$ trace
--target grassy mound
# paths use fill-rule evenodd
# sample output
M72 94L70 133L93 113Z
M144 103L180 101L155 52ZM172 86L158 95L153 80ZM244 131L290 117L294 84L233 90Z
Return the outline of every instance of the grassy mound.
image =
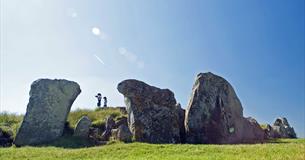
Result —
M95 126L101 126L105 124L105 120L107 116L111 115L115 118L119 118L125 116L120 110L119 108L109 107L105 108L98 108L94 110L84 109L78 109L74 111L70 112L69 116L68 117L68 121L71 127L74 129L79 119L83 116L88 116L91 121L92 121L94 127Z

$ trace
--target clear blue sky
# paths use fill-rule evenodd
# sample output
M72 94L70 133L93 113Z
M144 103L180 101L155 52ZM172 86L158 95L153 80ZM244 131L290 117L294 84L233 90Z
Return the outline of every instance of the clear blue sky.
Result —
M116 85L124 79L135 78L159 87L171 89L175 94L177 100L185 107L190 95L195 76L200 72L210 71L227 79L233 86L243 105L245 116L253 116L261 123L272 123L277 116L285 116L296 130L299 136L304 137L304 100L304 51L304 0L298 0L291 1L285 0L221 0L187 0L183 1L169 0L144 0L122 1L82 0L77 1L69 0L1 0L1 105L0 111L24 113L28 102L28 94L31 82L39 78L63 78L76 81L80 84L83 91L74 104L72 109L81 108L94 108L95 104L94 95L99 92L108 97L110 105L123 105L123 97L116 91Z

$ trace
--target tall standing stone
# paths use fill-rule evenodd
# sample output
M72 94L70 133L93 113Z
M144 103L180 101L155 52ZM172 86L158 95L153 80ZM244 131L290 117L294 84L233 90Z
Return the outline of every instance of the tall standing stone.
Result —
M185 126L186 128L186 141L189 143L216 143L220 144L225 143L250 143L263 140L264 138L264 131L259 127L258 129L255 122L247 120L243 116L243 108L232 86L226 80L221 77L208 72L209 73L200 73L196 78L195 84L194 84L191 97L186 112ZM260 133L258 134L247 134L247 130L251 130ZM261 137L254 137L257 135L261 135Z
M179 119L178 110L176 105L176 101L174 97L174 93L167 89L160 89L156 87L151 86L143 82L136 80L126 80L118 84L118 91L124 95L125 99L125 103L127 107L128 117L128 124L130 129L133 134L135 141L154 143L180 143Z
M66 121L72 105L74 101L81 92L80 87L76 82L65 80L60 80L40 79L33 82L31 86L29 103L28 104L26 113L21 126L18 132L14 143L18 146L29 145L34 145L46 143L55 140L63 134L64 126Z

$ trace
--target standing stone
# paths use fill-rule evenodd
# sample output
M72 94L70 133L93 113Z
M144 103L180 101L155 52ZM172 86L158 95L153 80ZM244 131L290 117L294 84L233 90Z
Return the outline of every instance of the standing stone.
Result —
M135 141L154 143L180 143L179 117L176 105L176 101L174 97L174 93L167 89L160 89L149 85L143 82L136 80L126 80L118 84L118 91L124 95L125 99L125 103L127 107L128 119L128 124L130 129L133 134Z
M131 142L132 140L132 134L129 129L127 125L125 124L120 125L117 129L113 129L112 132L112 137L115 139L113 140L118 140L124 142Z
M111 135L111 132L114 127L115 127L115 124L114 117L111 115L107 117L106 120L106 125L105 130L102 135L101 139L104 141L108 141Z
M90 119L87 116L83 116L78 122L75 129L74 134L74 136L78 137L87 138L88 138L89 134L89 130L92 123Z
M186 139L187 143L214 143L218 144L229 143L250 143L263 140L263 137L255 137L255 134L246 134L248 129L254 132L264 132L261 128L257 128L255 123L251 122L243 117L243 108L233 88L226 80L221 77L208 72L209 73L200 73L196 78L195 84L194 84L191 97L186 112L185 126L186 128Z
M272 128L275 133L274 132L274 137L272 138L297 138L296 134L293 127L290 126L286 118L284 117L280 117L276 119L272 127Z
M31 86L29 103L28 104L26 113L21 126L18 132L15 141L16 146L30 145L34 145L46 143L52 141L56 139L62 135L67 117L70 111L72 105L74 101L81 91L79 85L75 82L64 80L60 80L40 79L33 82Z

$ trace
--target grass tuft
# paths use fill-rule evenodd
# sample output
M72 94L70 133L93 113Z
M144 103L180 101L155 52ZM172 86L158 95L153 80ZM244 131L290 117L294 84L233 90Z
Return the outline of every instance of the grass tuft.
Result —
M268 124L260 124L260 127L263 129L267 129Z
M19 115L14 113L3 112L1 113L0 114L0 128L5 132L10 133L15 137L16 134L19 127L20 127L23 117L23 115Z

